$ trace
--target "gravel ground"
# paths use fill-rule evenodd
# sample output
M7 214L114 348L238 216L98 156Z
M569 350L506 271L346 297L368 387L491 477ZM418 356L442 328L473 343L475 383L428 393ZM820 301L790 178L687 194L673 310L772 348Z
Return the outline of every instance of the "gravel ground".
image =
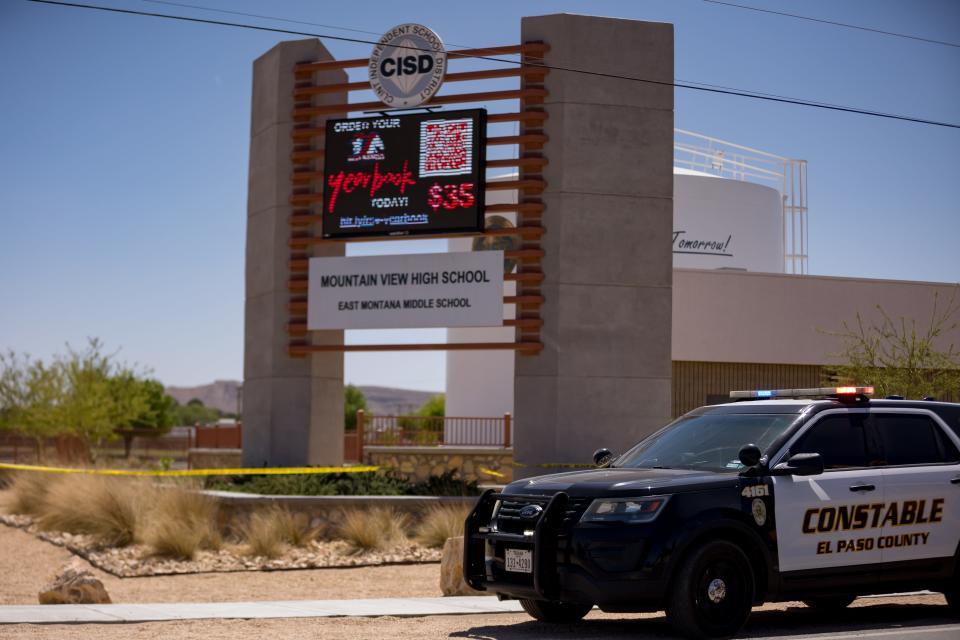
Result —
M442 595L439 588L439 563L426 564L263 572L215 573L153 577L117 578L91 566L91 571L101 579L115 603L175 602L212 602L297 599L328 599L402 597L437 597ZM22 530L0 525L0 604L36 604L38 590L73 556L67 550L36 538Z
M220 550L200 550L192 560L153 557L147 545L135 544L120 548L114 547L103 548L90 536L54 531L41 531L30 517L19 515L0 515L0 524L19 528L41 539L66 549L85 558L89 563L116 576L133 577L211 572L224 572L355 567L422 562L440 562L442 551L425 547L413 541L407 541L384 550L353 550L347 542L340 540L314 540L301 547L291 547L278 558L254 557L247 556L243 545L225 543Z

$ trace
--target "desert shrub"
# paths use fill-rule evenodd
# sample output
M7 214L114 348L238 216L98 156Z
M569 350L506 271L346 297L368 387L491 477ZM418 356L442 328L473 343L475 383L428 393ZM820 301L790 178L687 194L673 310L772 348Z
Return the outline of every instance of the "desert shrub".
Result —
M408 492L411 495L452 496L471 496L480 495L481 492L477 481L466 481L458 476L458 469L451 469L438 476L431 476L426 480L418 483L412 484Z
M448 538L462 536L464 529L464 522L470 510L465 507L436 507L426 512L418 527L416 540L425 546L438 548L443 546Z
M240 533L247 546L246 550L249 555L273 558L282 554L285 547L285 541L277 519L270 510L263 510L252 513L245 522L239 527Z
M39 525L44 529L91 535L100 543L112 546L125 546L138 539L145 511L151 503L155 490L150 483L127 479L77 474L61 476L50 481L38 518Z
M338 528L339 537L347 541L356 551L382 549L396 543L402 542L406 537L406 531L409 525L409 516L389 508L378 507L369 510L359 509L346 510L342 512L341 521Z
M41 473L22 472L15 475L9 488L4 505L5 510L13 514L38 516L44 504L49 485L49 478L47 474Z
M275 507L269 510L276 526L285 542L293 546L304 546L316 537L317 531L310 527L308 515L301 513L294 513L284 507Z
M150 514L148 523L144 532L144 540L151 548L154 554L182 559L192 559L200 548L218 549L222 542L217 526L218 505L214 500L202 494L177 487L168 487L159 491L155 505Z
M367 473L349 473L249 476L236 477L232 481L220 479L210 482L207 488L219 490L235 491L265 495L406 495L412 485L409 481L375 472Z
M310 529L306 514L294 514L287 508L274 506L267 509L256 511L239 527L240 535L246 543L248 553L255 556L276 557L281 555L286 545L303 546L314 538L315 532Z
M233 491L266 495L429 495L472 496L481 494L477 481L465 481L457 476L457 470L452 470L417 484L389 473L370 472L356 473L244 476L231 479L218 478L208 482L207 488L216 490Z

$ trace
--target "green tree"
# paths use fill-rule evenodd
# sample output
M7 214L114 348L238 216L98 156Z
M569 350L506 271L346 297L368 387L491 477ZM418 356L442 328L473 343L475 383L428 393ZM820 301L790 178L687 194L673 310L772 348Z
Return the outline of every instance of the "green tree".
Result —
M44 460L46 440L63 432L62 403L65 387L62 372L56 367L47 366L41 360L31 361L27 355L19 356L12 351L0 355L0 428L15 431L34 439L38 458Z
M416 415L431 417L445 417L445 396L442 394L432 396L432 397L419 408Z
M960 400L960 350L950 341L960 327L960 301L957 294L960 289L958 285L945 305L935 292L930 319L919 328L916 320L903 317L893 318L878 304L879 320L867 322L858 312L853 323L843 322L843 331L832 333L842 339L843 347L837 355L844 361L841 365L827 369L828 384L865 385L874 386L876 396L901 395L907 398L920 398L929 396L947 400Z
M363 409L365 412L368 408L367 401L362 391L357 387L351 384L347 384L344 389L345 429L349 431L356 430L357 424L357 411Z
M27 356L21 356L12 350L0 354L0 429L7 430L16 430L22 427L22 423L28 402L27 370L30 363Z
M426 446L438 444L442 439L444 429L445 397L442 393L429 398L415 413L397 417L397 425L400 432L399 436L407 438L418 444Z
M141 392L146 399L146 409L132 420L131 426L140 429L151 429L156 431L158 435L166 434L177 420L176 401L165 392L165 387L158 381L149 379L140 381Z
M130 425L135 418L147 410L148 400L140 385L135 371L114 361L115 354L103 354L103 343L94 337L83 351L76 351L69 347L67 355L58 357L55 364L60 370L66 385L66 392L61 403L63 423L70 433L78 437L88 449L102 439L115 439L117 428Z
M143 435L145 430L157 436L167 433L177 420L176 401L166 393L162 384L155 380L135 380L134 385L127 385L127 381L122 378L111 378L112 391L115 396L127 393L132 393L146 401L142 412L136 415L125 424L117 424L124 441L125 457L130 458L134 436Z
M199 424L203 425L215 422L222 416L217 409L206 407L201 400L194 398L185 405L174 404L174 409L176 418L176 422L180 425L193 426Z

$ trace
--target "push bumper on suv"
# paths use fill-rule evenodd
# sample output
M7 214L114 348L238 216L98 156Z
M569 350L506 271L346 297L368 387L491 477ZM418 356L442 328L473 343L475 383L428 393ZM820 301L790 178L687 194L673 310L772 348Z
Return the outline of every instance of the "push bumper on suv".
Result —
M630 542L609 537L610 529L575 526L590 500L558 492L551 496L505 496L489 489L480 498L464 524L464 579L473 589L493 591L502 597L597 604L608 610L637 611L657 608L665 587L656 572L642 566L650 548L644 540ZM505 564L505 550L530 550L532 557L531 573L507 572ZM524 519L516 515L517 507L526 504L538 504L543 509L538 519ZM628 562L630 566L611 568L604 559L611 554ZM501 513L494 514L495 505L501 500ZM509 514L503 512L508 504Z

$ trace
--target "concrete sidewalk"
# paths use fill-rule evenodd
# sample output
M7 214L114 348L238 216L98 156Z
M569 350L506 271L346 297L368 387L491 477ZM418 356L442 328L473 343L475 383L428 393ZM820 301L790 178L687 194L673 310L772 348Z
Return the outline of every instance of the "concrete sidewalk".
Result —
M409 616L511 613L523 611L517 601L501 601L489 596L467 596L463 597L361 599L347 600L305 600L215 603L171 603L84 605L20 605L0 606L0 624L32 623L37 624L140 622L198 619L252 619L271 618Z

